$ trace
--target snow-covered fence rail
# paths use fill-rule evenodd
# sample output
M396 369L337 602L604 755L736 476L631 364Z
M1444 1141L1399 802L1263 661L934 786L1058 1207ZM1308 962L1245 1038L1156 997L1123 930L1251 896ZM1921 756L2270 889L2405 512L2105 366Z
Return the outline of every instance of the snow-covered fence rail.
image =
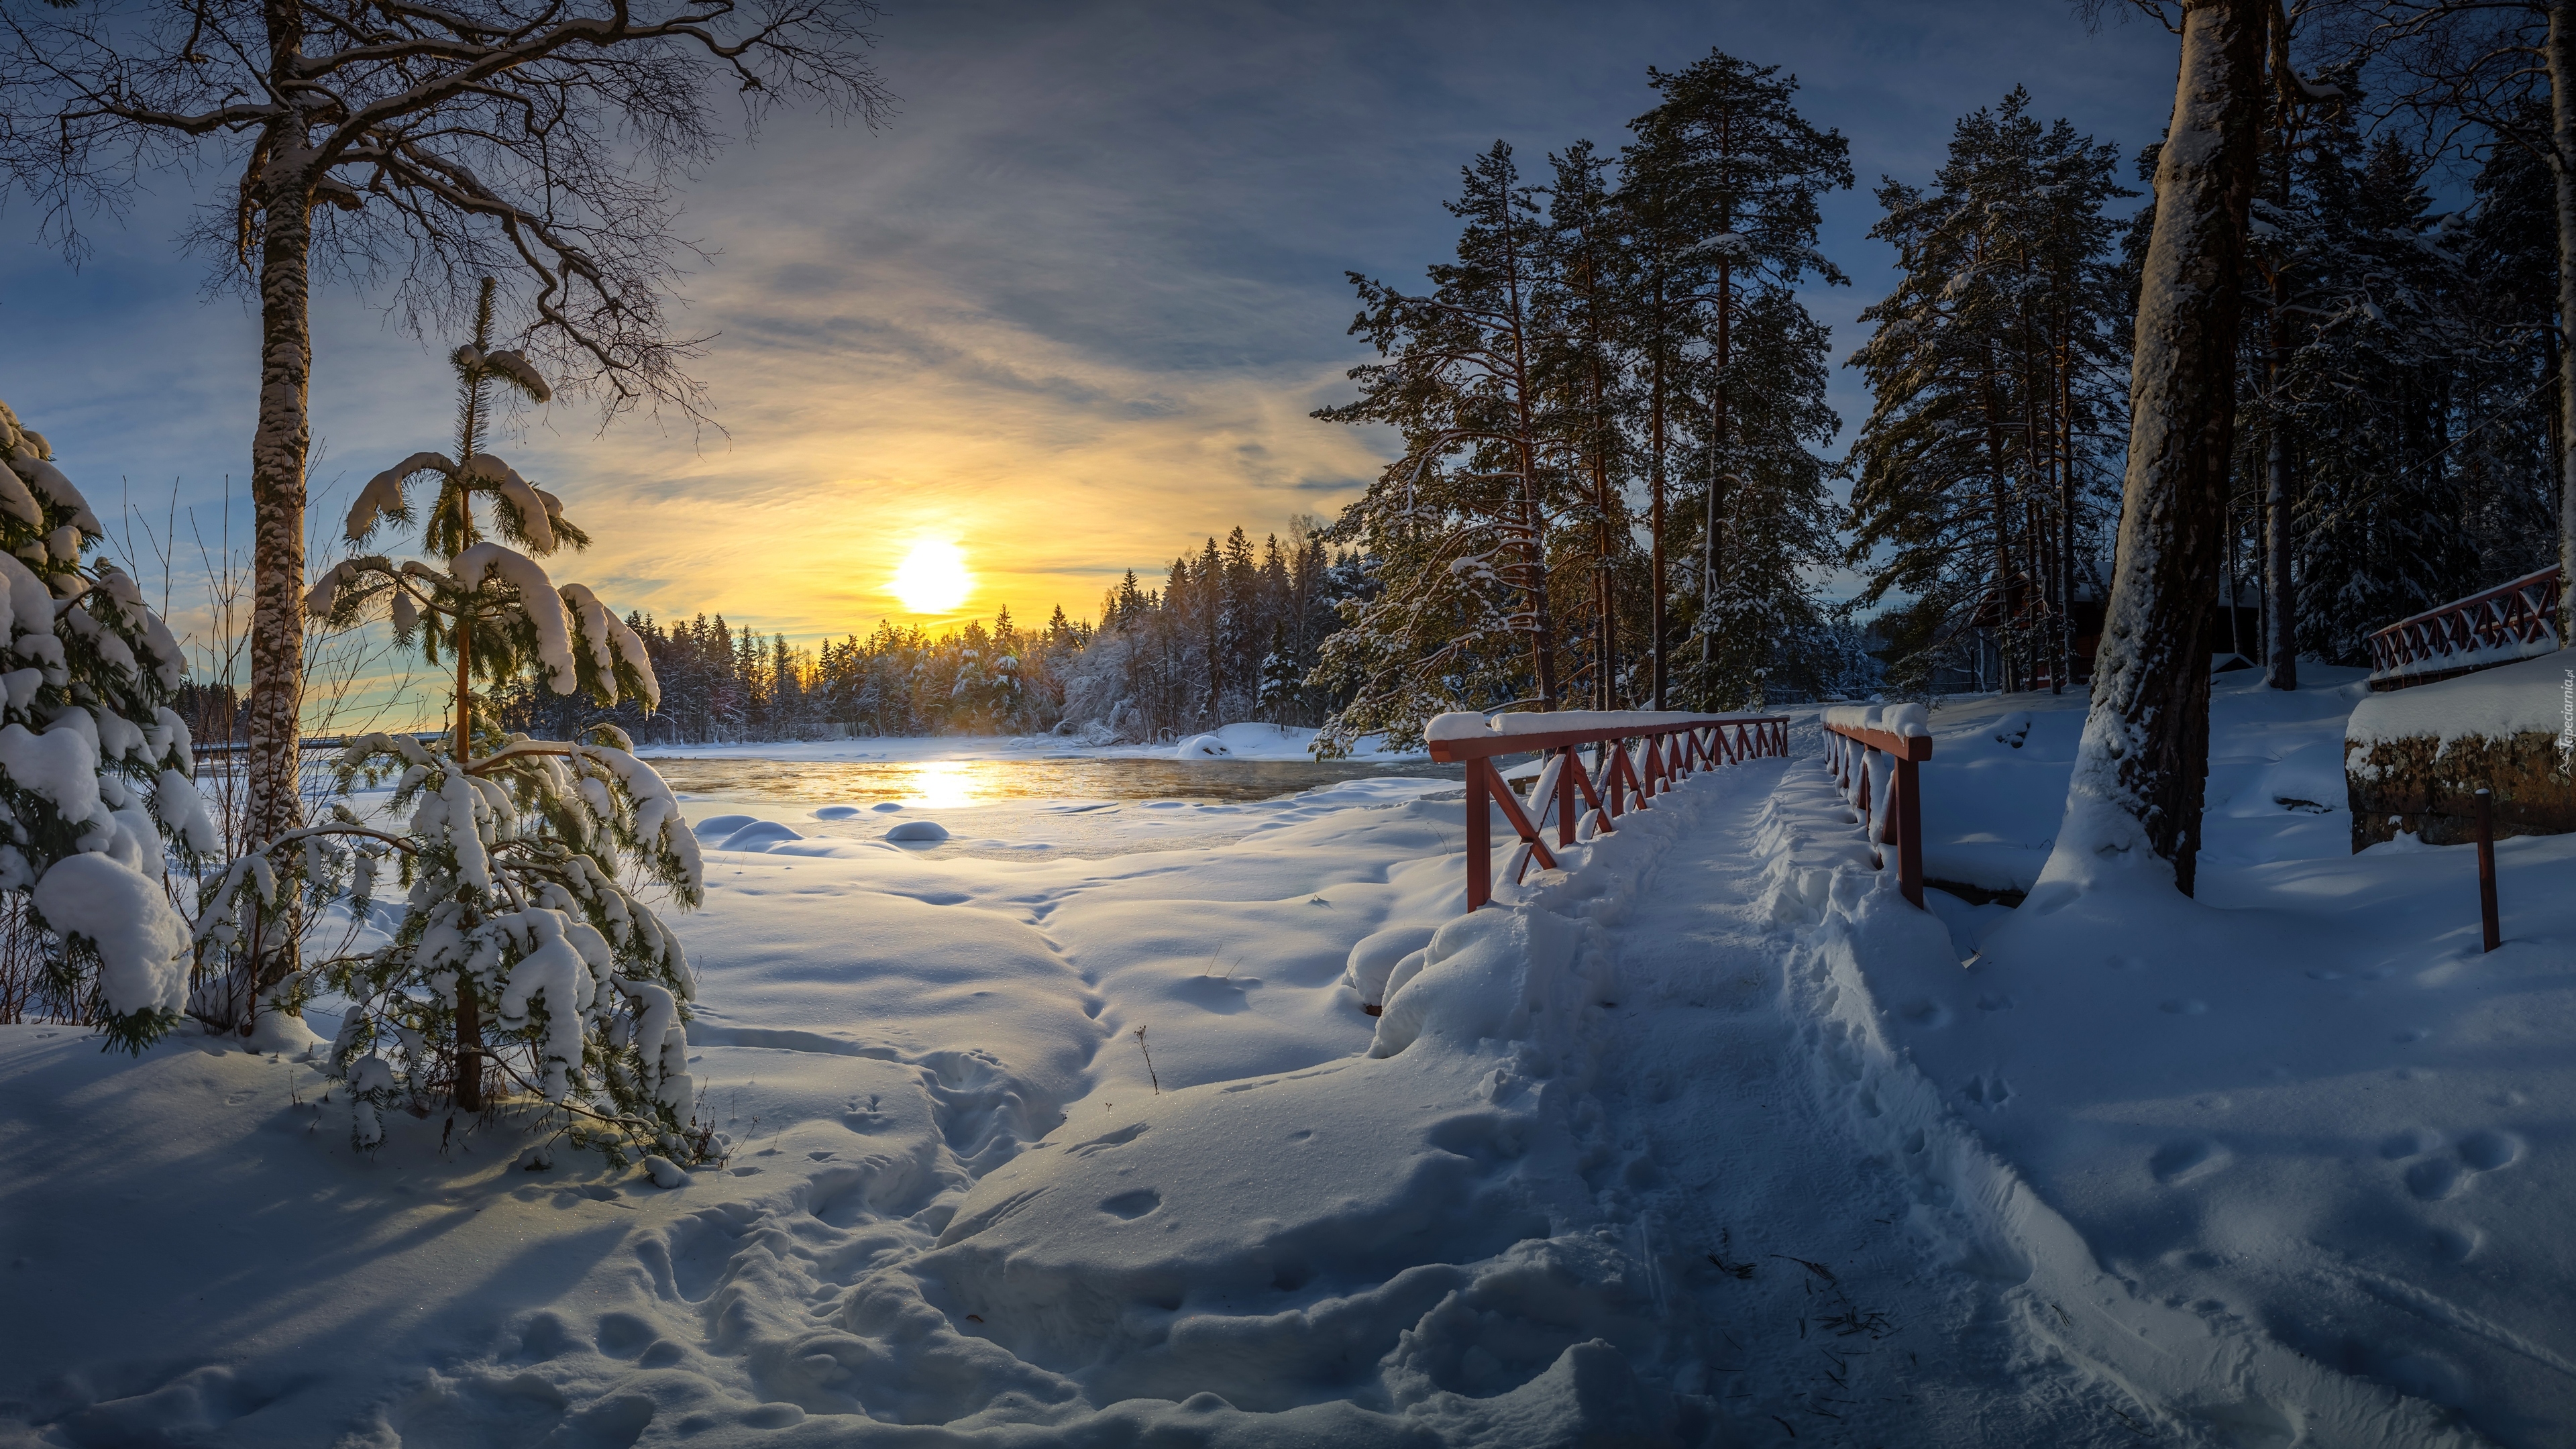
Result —
M1490 719L1473 712L1437 716L1426 727L1427 748L1435 761L1466 764L1467 901L1470 912L1490 901L1494 876L1491 858L1492 812L1497 805L1520 839L1508 866L1516 882L1534 857L1544 869L1557 863L1540 830L1552 801L1560 849L1614 830L1617 815L1649 806L1653 797L1700 769L1749 758L1787 755L1787 717L1632 711L1559 711L1544 713L1507 713ZM1494 756L1537 753L1545 759L1526 802L1493 765ZM1581 751L1595 749L1593 766L1587 770Z
M1873 847L1891 843L1897 851L1900 891L1911 904L1923 906L1922 833L1918 765L1933 754L1926 713L1919 703L1887 706L1837 706L1823 711L1827 767L1859 813Z
M2566 581L2554 566L2397 622L2370 635L2373 671L2368 682L2374 690L2398 689L2553 652L2560 647L2555 622Z

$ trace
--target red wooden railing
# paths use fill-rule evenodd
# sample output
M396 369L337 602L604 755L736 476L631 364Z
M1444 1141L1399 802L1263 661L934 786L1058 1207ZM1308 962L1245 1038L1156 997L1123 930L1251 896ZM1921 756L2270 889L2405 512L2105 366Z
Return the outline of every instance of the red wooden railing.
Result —
M2374 689L2401 688L2549 652L2560 646L2555 625L2565 583L2560 571L2555 566L2391 624L2369 637L2373 671L2369 682Z
M1888 710L1859 707L1828 708L1824 713L1826 765L1858 812L1873 846L1874 865L1885 867L1876 846L1893 843L1897 851L1899 888L1906 899L1920 908L1924 903L1918 765L1932 756L1932 741L1910 705ZM1889 785L1889 799L1884 813L1874 810L1873 769L1878 780Z
M1519 838L1510 867L1515 884L1533 857L1545 869L1557 863L1539 828L1551 801L1555 804L1558 848L1570 847L1594 835L1613 833L1618 815L1649 807L1653 799L1698 770L1749 758L1787 755L1787 718L1779 716L1640 714L1625 722L1614 713L1569 714L1567 729L1524 733L1475 731L1442 737L1436 720L1427 746L1434 761L1466 764L1467 901L1470 912L1490 901L1492 891L1491 814L1498 807ZM1526 802L1494 767L1494 756L1537 752L1547 759ZM1547 714L1505 715L1505 719L1534 728ZM1598 783L1579 752L1597 746Z

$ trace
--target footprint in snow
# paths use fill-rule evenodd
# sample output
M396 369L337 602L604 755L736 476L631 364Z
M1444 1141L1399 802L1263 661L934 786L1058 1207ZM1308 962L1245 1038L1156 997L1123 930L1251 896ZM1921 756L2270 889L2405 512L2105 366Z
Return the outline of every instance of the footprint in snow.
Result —
M1160 1195L1149 1187L1119 1194L1104 1200L1100 1205L1101 1212L1121 1219L1131 1221L1150 1214L1161 1205Z
M2158 1148L2149 1161L2150 1174L2162 1185L2179 1185L2205 1177L2225 1166L2231 1155L2218 1143L2205 1139L2187 1139L2170 1143Z
M2521 1159L2526 1145L2511 1133L2483 1129L2462 1138L2452 1154L2420 1158L2407 1169L2403 1178L2411 1194L2426 1202L2446 1200L2464 1189L2475 1175L2508 1167Z

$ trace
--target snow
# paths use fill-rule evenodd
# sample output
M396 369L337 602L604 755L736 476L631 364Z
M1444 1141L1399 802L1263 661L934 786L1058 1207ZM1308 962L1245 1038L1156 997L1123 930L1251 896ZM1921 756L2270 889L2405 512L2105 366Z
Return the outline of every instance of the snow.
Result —
M2339 797L2310 799L2359 699L2358 671L2320 671L2295 695L2221 681L2200 901L2108 881L2054 905L1906 907L1813 753L1707 770L1465 917L1461 805L1444 780L1369 780L1224 810L1231 840L1158 850L1203 802L1132 802L1086 815L1128 852L987 859L861 838L907 810L691 800L708 905L673 922L701 976L682 1065L731 1148L719 1162L616 1173L505 1112L488 1124L411 1116L386 1076L381 1148L355 1156L312 1065L184 1035L128 1062L66 1028L0 1027L0 1213L0 1272L47 1313L0 1316L0 1439L85 1443L1310 1444L1821 1443L2553 1445L2576 1413L2576 1271L2562 1250L2576 1084L2574 836L2501 843L2507 948L2479 956L2468 851L2348 847ZM2030 695L1944 702L1923 774L1927 847L1972 852L2029 890L2057 825L2085 701ZM1035 802L938 812L945 821L1080 807Z
M924 819L900 821L883 832L882 839L900 843L912 842L933 843L950 839L950 832L938 822Z
M1824 723L1842 728L1875 731L1905 736L1921 736L1929 733L1928 715L1924 705L1912 701L1894 704L1848 705L1826 707L1821 713Z
M468 589L481 588L487 576L494 575L517 590L521 607L535 628L539 658L555 694L571 694L579 687L564 599L555 590L542 567L528 557L502 545L486 541L466 548L449 564L452 576Z
M535 488L502 459L490 453L478 452L467 459L461 470L465 475L491 484L501 500L516 514L520 531L532 549L541 554L554 552L556 541L549 510Z
M9 457L9 468L49 505L68 514L70 525L92 536L104 535L104 527L80 492L53 463L22 446Z
M35 884L32 904L56 934L84 936L94 944L100 960L98 980L111 1012L121 1016L140 1011L178 1010L186 1004L190 934L186 921L171 907L160 881L102 853L70 854L52 865Z
M14 722L0 727L0 769L14 785L50 799L66 819L79 822L99 809L99 762L95 725L84 710L73 708L65 711L40 735Z
M404 506L404 487L408 480L424 471L445 475L455 473L456 465L441 452L424 451L416 453L371 478L358 495L345 522L344 535L351 542L361 541L369 535L381 515L401 512Z
M2525 732L2565 735L2576 732L2576 655L2556 653L2425 685L2370 695L2354 708L2345 738L2362 745L2415 737L2437 737L2445 749L2453 740L2472 735L2501 739Z
M41 526L42 514L33 494L11 464L4 459L0 459L0 511L16 518L30 526Z

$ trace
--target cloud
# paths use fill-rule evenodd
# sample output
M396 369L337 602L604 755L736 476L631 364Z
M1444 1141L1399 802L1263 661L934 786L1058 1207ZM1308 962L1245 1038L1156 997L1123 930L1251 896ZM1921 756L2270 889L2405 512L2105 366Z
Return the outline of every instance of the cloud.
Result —
M1824 248L1856 282L1812 296L1840 358L1857 341L1852 318L1885 285L1889 254L1865 237L1876 175L1928 173L1958 116L2027 81L2040 110L2133 148L2161 128L2173 85L2171 40L2145 25L2089 33L2052 2L1860 0L1838 5L1230 4L961 4L890 12L881 60L903 106L882 133L786 116L690 186L683 229L715 254L683 280L682 328L714 335L703 363L724 435L631 419L607 430L569 404L532 417L504 451L561 495L600 546L555 572L592 583L619 608L698 612L806 638L903 616L886 583L916 537L955 536L981 581L970 611L1086 612L1124 569L1157 574L1172 556L1240 522L1257 535L1302 512L1330 513L1383 466L1389 439L1306 416L1349 393L1351 269L1408 283L1451 248L1455 222L1440 209L1468 157L1505 136L1530 167L1581 135L1613 148L1652 99L1645 68L1687 65L1717 43L1798 74L1810 116L1851 136L1862 189L1829 200ZM167 244L188 200L159 196L78 275L23 246L0 264L0 323L14 332L0 393L54 437L84 482L126 474L150 497L177 476L184 500L220 518L224 475L245 476L256 365L252 323L235 301L195 302L200 274ZM446 369L361 300L328 293L317 314L317 487L448 438ZM1866 408L1856 377L1838 371L1833 401L1848 420Z

